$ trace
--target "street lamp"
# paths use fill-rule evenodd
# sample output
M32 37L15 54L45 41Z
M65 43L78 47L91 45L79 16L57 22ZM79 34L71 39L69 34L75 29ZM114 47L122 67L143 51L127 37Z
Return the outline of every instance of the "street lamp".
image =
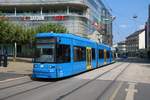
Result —
M137 15L133 15L133 17L132 17L135 23L135 31L137 31L137 20L138 16Z
M110 21L111 22L115 20L116 18L116 16L112 16L109 18L104 18L104 21Z

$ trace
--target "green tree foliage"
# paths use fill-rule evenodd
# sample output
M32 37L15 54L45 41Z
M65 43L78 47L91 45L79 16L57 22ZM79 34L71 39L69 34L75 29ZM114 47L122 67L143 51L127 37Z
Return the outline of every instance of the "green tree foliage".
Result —
M42 24L37 27L37 31L38 33L43 32L50 32L59 33L63 33L67 32L66 28L64 26L57 24L50 23L48 24Z
M47 32L51 32L62 33L67 32L66 28L63 26L56 24L42 24L38 26L34 27L26 27L19 25L21 24L16 24L5 21L0 20L0 43L16 43L14 42L21 44L30 43L34 40L34 36L36 33Z
M0 21L0 42L5 43L9 42L10 38L12 34L11 35L12 30L11 32L11 26L8 22Z

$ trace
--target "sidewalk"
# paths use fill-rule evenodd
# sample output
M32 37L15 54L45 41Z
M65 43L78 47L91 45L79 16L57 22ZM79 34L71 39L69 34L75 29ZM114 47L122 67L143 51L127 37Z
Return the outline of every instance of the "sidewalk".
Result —
M15 63L14 61L13 63L12 58L9 58L8 65L7 67L0 67L0 81L12 78L23 77L21 76L31 75L32 73L33 64L32 63L32 59L30 58L17 58Z
M119 61L123 62L127 62L138 63L150 63L150 59L146 58L132 57L127 57L129 58L124 59L126 58L115 58L117 59L115 60L121 62Z

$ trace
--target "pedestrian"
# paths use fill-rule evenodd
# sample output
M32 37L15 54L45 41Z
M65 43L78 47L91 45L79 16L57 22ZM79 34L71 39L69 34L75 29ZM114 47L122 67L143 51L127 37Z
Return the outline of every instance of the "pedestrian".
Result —
M0 47L0 66L2 66L2 49Z
M8 58L7 49L5 49L4 54L4 61L3 66L6 67L7 67L7 65L8 59L7 61Z

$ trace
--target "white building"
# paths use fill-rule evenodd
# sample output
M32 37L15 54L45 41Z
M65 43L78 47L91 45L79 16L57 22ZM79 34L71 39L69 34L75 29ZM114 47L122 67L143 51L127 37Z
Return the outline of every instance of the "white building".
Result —
M112 21L113 17L109 11L105 6L102 1L103 0L0 0L0 19L8 21L22 25L26 27L33 27L38 25L42 23L54 23L62 25L66 27L68 32L74 34L84 37L90 37L91 39L105 44L112 45L112 37L113 39L112 30ZM25 53L30 53L25 51L24 50L21 45L17 45L17 54L24 55L28 55ZM11 54L13 53L13 46L8 46Z
M146 48L146 44L145 31L144 31L140 33L139 34L139 50L145 49Z
M116 57L120 57L124 55L126 55L126 42L124 41L122 41L112 46L116 49Z
M39 24L40 23L55 23L60 24L66 27L69 32L77 35L84 36L91 35L98 32L98 35L97 35L93 37L96 41L100 39L103 43L107 44L112 45L112 37L113 39L112 30L112 16L101 0L0 0L0 11L1 13L0 18L27 26L34 26ZM101 35L103 35L103 38L101 38Z
M146 56L146 36L145 29L140 29L142 30L139 30L130 35L126 38L126 42L127 48L128 56L135 57L137 56L144 57Z

